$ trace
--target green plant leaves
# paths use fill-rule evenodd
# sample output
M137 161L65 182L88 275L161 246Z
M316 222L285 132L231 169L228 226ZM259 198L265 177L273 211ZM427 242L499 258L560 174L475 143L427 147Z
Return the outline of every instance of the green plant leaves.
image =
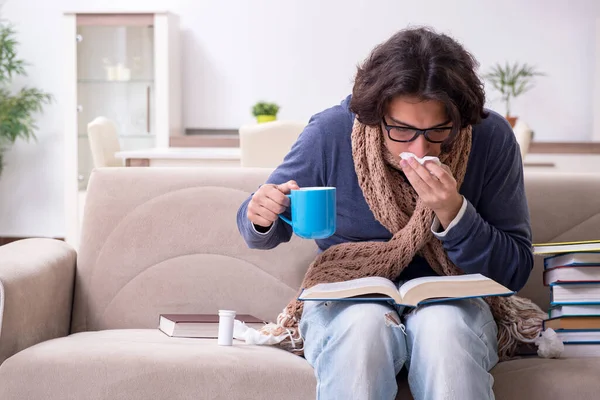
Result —
M253 116L264 115L271 115L276 116L280 108L277 104L273 103L263 102L259 102L253 106L252 111Z
M50 95L34 88L23 88L17 93L13 95L5 88L0 88L0 147L5 140L12 144L19 138L26 140L35 139L34 132L37 128L33 118L34 112L41 112L43 104L50 103L52 99Z
M16 31L9 25L2 25L0 28L0 82L8 82L16 75L26 75L25 66L26 65L24 61L17 58L16 50L18 43L14 37Z
M10 89L12 78L19 75L26 76L25 61L18 58L17 53L17 47L18 43L15 38L15 31L10 25L0 24L0 153L19 139L28 140L36 138L34 133L37 128L33 117L34 113L42 111L44 104L52 103L52 96L38 89L25 87L14 93Z
M510 113L510 103L511 99L520 96L534 87L533 80L534 76L544 76L545 74L539 71L534 67L525 63L521 65L518 62L511 64L507 62L503 65L497 63L491 67L489 71L483 75L483 78L489 81L495 89L501 93L503 101L506 103L506 111L508 116Z

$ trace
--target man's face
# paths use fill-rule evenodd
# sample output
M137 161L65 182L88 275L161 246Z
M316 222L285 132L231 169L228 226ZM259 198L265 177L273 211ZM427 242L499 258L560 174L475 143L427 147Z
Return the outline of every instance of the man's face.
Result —
M430 138L437 139L447 137L451 130L438 128L451 128L451 123L442 102L434 100L424 100L420 98L411 96L398 96L391 101L388 107L387 113L384 118L387 125L400 127L398 129L392 128L389 135L382 123L382 127L386 146L393 155L399 158L399 153L408 152L414 153L417 157L432 156L439 156L441 149L441 143L431 143L423 135L419 135L416 139L410 142L397 142L389 138L409 138L414 135L414 128L421 129L437 128L430 132Z

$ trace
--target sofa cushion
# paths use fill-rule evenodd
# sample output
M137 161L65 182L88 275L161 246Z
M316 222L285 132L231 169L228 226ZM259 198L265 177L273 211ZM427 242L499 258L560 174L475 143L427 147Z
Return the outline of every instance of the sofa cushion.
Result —
M599 398L600 384L598 377L600 370L600 358L560 359L541 359L536 357L509 361L498 364L492 371L495 379L494 392L497 399L516 399L539 400L565 399L590 400Z
M159 398L190 399L262 399L268 398L303 399L314 399L316 382L313 370L304 359L270 346L249 346L235 340L233 347L219 347L214 340L171 338L156 330L109 330L80 333L38 344L13 356L0 366L0 399L7 400L27 399L62 400L138 399ZM600 366L600 358L557 360L530 358L501 363L493 369L496 399L512 399L542 400L573 398L582 400L595 399L600 388L597 377ZM407 400L411 398L406 382L406 374L404 370L399 379L400 388L397 399Z
M499 363L491 370L494 377L494 394L496 400L559 400L568 399L587 400L598 399L598 392L600 388L600 383L597 377L600 370L600 358L562 359L543 359L536 357L531 357ZM396 400L412 400L406 381L406 371L402 370L400 380L400 389Z
M157 330L111 330L79 333L38 344L13 356L0 366L0 399L7 400L37 399L52 400L105 400L190 399L311 399L315 397L316 382L312 367L302 358L270 346L250 346L237 341L230 347L217 346L216 340L171 338Z

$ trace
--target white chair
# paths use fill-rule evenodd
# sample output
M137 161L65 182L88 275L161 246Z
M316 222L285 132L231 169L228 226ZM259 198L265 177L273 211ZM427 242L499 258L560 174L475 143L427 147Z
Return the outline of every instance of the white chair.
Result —
M120 145L116 125L110 120L104 117L98 117L89 123L87 128L89 141L93 162L95 168L106 167L119 167L123 166L123 161L115 157L115 153L120 152Z
M521 156L523 161L528 152L533 135L533 130L524 122L520 119L518 119L513 129L515 135L518 143L520 147Z
M302 131L304 130L306 123L295 121L275 121L253 125L247 125L240 127L239 134L241 157L241 167L273 168L277 167L283 160Z

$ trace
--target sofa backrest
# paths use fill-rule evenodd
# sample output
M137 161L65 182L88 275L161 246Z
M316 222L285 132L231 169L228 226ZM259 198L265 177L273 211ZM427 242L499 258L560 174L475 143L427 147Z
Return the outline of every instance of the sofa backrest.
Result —
M107 168L94 171L91 176L85 209L78 260L72 330L77 331L123 328L156 328L159 313L213 313L222 308L253 314L271 321L297 292L307 267L317 254L314 242L293 237L290 242L268 251L248 249L237 231L236 216L239 205L267 179L271 169L233 168L229 169L189 168ZM600 238L600 175L526 171L525 178L533 231L534 242L561 240L580 240ZM542 286L542 257L536 257L535 269L521 295L531 298L544 308L548 307L549 289Z
M294 237L288 244L269 251L248 249L237 230L236 215L240 204L267 179L270 170L242 168L108 168L95 170L91 175L84 214L77 268L72 332L119 328L156 328L160 313L216 313L218 309L233 309L240 313L250 313L264 319L273 319L297 292L307 267L318 251L314 242Z
M525 186L530 212L534 243L586 240L600 239L600 176L597 172L577 173L557 172L551 168L546 171L530 170L525 168ZM550 289L542 285L543 261L543 256L535 256L534 268L526 285L519 294L533 300L545 310L549 307Z

